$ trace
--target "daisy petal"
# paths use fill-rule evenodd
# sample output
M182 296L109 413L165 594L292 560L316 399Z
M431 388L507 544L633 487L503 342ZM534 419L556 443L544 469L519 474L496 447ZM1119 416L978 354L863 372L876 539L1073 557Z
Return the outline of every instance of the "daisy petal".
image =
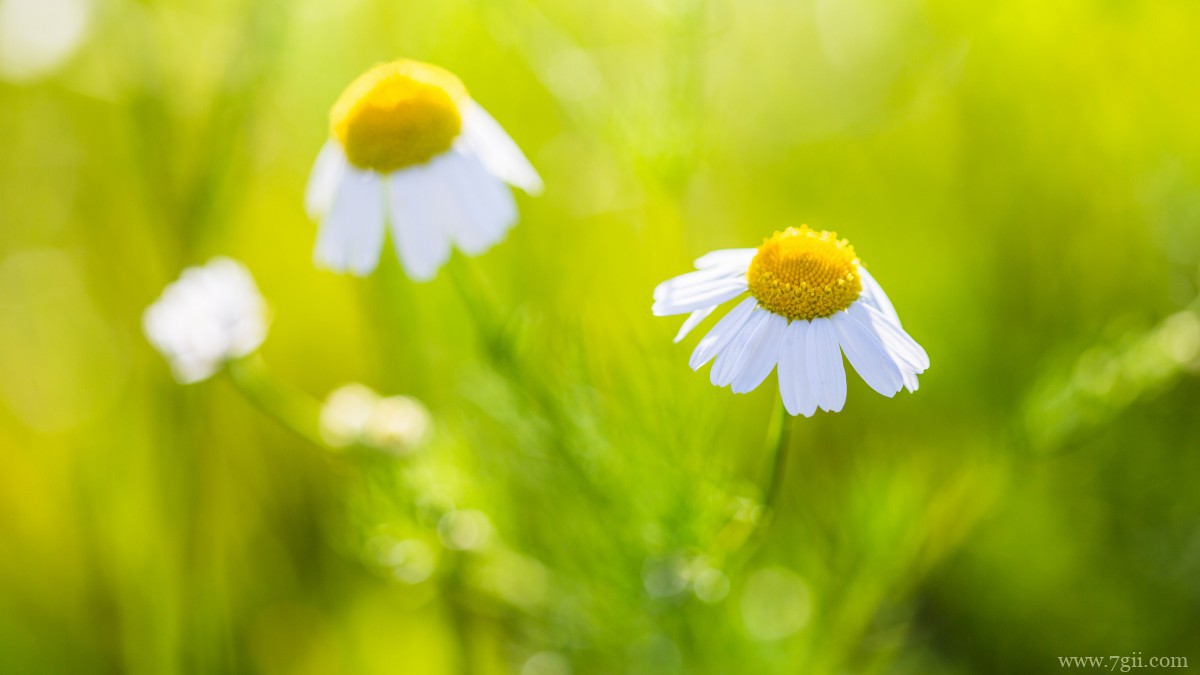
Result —
M381 181L374 173L347 168L340 183L328 214L321 222L314 256L317 264L338 271L348 271L357 275L365 275L374 269L378 262L384 239L384 208Z
M758 387L770 374L778 362L781 344L788 325L788 320L780 315L768 312L764 325L755 335L754 342L747 345L747 358L740 373L736 374L732 382L732 392L737 393L747 393Z
M919 374L928 369L930 363L927 352L896 323L888 319L883 312L866 303L855 302L848 309L848 313L875 333L903 371L907 369Z
M449 257L450 249L448 235L432 217L425 205L425 183L428 175L422 170L409 170L396 173L389 180L391 220L394 247L398 257L408 276L415 281L426 281L432 279Z
M506 182L519 188L531 195L540 194L544 186L540 177L516 144L498 122L478 104L472 101L464 107L462 119L462 133L465 140L478 155L489 171Z
M732 267L740 268L744 271L749 265L754 256L757 252L758 248L737 248L731 249L716 250L702 256L694 261L695 268L702 269Z
M722 268L710 268L686 273L672 278L659 284L654 290L652 297L656 300L666 298L674 294L684 294L708 285L744 275L744 271L732 271Z
M693 370L697 370L720 353L736 334L749 317L757 302L753 297L745 299L719 321L714 326L698 344L689 360L689 365Z
M423 200L431 216L458 248L469 255L479 254L488 248L489 240L486 233L475 225L468 205L463 203L457 185L462 176L462 167L455 153L449 151L426 164L411 168L406 171L422 175L424 193Z
M817 402L821 409L831 412L839 412L844 405L846 396L846 380L841 353L832 323L826 318L818 318L810 321L806 359L806 363L810 385L816 396Z
M347 168L347 163L340 147L335 141L329 140L322 148L314 164L305 193L305 209L310 218L319 221L327 212L335 196L339 184Z
M811 417L817 409L817 402L809 381L807 370L807 335L810 325L806 320L793 320L787 327L780 349L778 368L778 375L780 390L785 407L790 414Z
M516 208L510 192L497 178L486 171L476 156L453 149L429 164L429 170L435 177L436 185L431 185L430 194L436 209L458 247L469 255L478 255L502 239L516 220Z
M652 311L655 316L664 316L687 313L700 309L720 304L732 299L745 292L748 288L745 278L735 279L722 280L712 284L689 290L687 294L677 297L673 296L665 297L656 301L652 307Z
M677 343L681 341L700 323L716 309L715 305L711 307L696 310L691 313L679 330L673 341Z
M902 388L903 382L901 372L873 330L864 325L846 312L839 312L830 318L837 334L839 344L853 368L872 389L885 396L892 397Z
M746 322L742 325L737 334L717 357L710 373L710 380L715 386L722 387L731 385L733 381L746 367L755 352L754 348L760 340L760 333L766 329L767 320L770 315L767 311L755 308Z
M862 278L862 288L863 296L866 300L898 326L902 325L892 303L882 287L864 267L858 264L858 270Z

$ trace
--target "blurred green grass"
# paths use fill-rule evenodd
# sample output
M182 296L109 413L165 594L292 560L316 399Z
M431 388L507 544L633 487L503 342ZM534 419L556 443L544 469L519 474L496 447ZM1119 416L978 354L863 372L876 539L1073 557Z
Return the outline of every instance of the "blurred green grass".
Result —
M96 2L77 54L39 79L0 82L0 449L0 671L17 673L734 672L893 673L1058 672L1058 655L1200 656L1200 473L1196 309L1200 237L1200 126L1196 126L1200 5L1176 2L714 1L201 2ZM744 558L713 556L713 537L758 500L771 388L735 397L686 368L691 343L671 345L677 322L649 316L650 290L710 249L753 245L777 228L805 223L848 236L934 361L917 394L886 401L853 378L845 412L798 421L780 509L761 545ZM522 221L505 242L479 259L452 262L502 314L503 325L485 337L445 271L432 284L412 285L389 255L375 276L361 280L317 271L310 262L315 230L300 208L307 171L326 134L326 111L343 86L371 64L404 55L453 69L528 153L548 184L544 197L520 200ZM264 357L276 374L317 398L349 380L423 399L436 419L433 441L411 460L328 454L257 414L224 379L180 388L140 333L140 314L182 267L219 253L247 262L274 311ZM495 543L483 551L452 551L436 530L450 507L486 512ZM379 542L419 541L436 561L429 579L405 584ZM705 595L688 574L719 567L730 589Z

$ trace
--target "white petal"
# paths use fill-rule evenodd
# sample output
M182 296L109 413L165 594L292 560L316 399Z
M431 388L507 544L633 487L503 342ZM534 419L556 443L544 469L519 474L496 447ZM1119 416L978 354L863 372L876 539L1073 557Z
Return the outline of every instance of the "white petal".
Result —
M479 157L465 145L459 145L451 151L458 166L449 176L460 203L474 229L480 233L481 252L502 240L517 220L518 215L516 203L509 188L485 167Z
M377 265L384 239L384 204L380 178L374 173L348 168L344 174L329 212L321 223L315 251L316 263L334 270L361 275L368 273Z
M726 345L730 342L746 321L757 304L757 299L750 297L745 299L740 303L717 323L698 344L689 360L689 365L693 370L697 370L723 350Z
M506 182L519 188L531 195L539 195L543 188L543 183L540 177L516 144L496 120L475 102L471 101L464 106L462 130L463 138L479 156L489 171Z
M672 278L659 284L654 290L652 297L656 300L666 298L674 294L686 293L704 286L712 285L713 283L744 276L744 272L733 272L724 268L711 268L686 273Z
M673 295L658 300L653 304L652 311L655 316L664 316L687 313L700 309L723 303L740 295L748 289L748 285L745 279L737 278L725 280L691 290L687 293L678 297Z
M673 341L677 343L683 340L693 329L716 309L715 305L708 308L695 310L689 316L679 330Z
M778 375L780 390L785 407L790 414L811 417L817 409L817 401L809 380L807 369L807 334L811 325L805 320L794 320L788 326L779 352Z
M807 337L808 341L806 361L810 385L816 396L817 402L821 409L832 412L839 412L844 405L846 394L846 381L842 357L833 326L829 319L825 318L811 320Z
M442 230L446 232L457 247L469 255L476 255L486 250L492 242L487 232L477 226L466 205L462 201L459 193L461 180L465 177L460 156L451 150L427 163L405 170L422 175L423 185L422 202L430 215Z
M757 252L758 248L738 248L717 250L704 255L694 261L695 268L704 269L722 267L739 267L744 270L749 267L750 263Z
M716 386L722 387L729 386L744 369L754 353L753 347L759 342L759 333L765 329L770 312L755 307L751 315L717 357L710 373L710 381Z
M883 312L868 304L860 302L854 302L847 311L861 323L868 327L875 333L902 370L910 370L918 374L924 372L930 365L928 356L924 349L896 323L887 318Z
M892 397L903 387L903 381L901 371L872 329L861 323L845 311L834 314L830 319L836 331L839 343L849 362L867 384L873 389L884 396Z
M426 281L433 278L449 257L450 249L448 236L440 224L436 222L427 208L425 185L430 176L422 169L411 169L393 174L388 181L390 195L391 226L393 234L393 244L397 255L408 276L415 281Z
M872 305L897 325L901 325L898 315L893 305L881 286L863 266L858 265L858 270L862 278L862 293L867 302Z
M767 318L762 328L755 334L753 343L747 345L748 357L740 373L735 374L732 384L732 392L737 393L746 393L756 388L766 379L777 364L781 345L788 323L787 319L779 315L767 312Z
M319 221L327 212L334 198L339 185L348 165L341 147L335 140L328 140L322 148L315 161L305 193L305 209L310 218Z

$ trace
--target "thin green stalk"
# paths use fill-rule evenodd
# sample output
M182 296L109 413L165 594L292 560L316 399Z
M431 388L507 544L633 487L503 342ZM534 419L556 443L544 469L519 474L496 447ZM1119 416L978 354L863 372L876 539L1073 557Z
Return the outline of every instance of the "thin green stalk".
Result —
M765 440L765 450L769 458L769 464L763 482L762 510L755 518L747 518L742 514L735 515L716 536L712 548L712 555L719 561L725 558L736 558L743 561L751 555L757 543L769 527L777 510L786 469L788 451L795 418L788 414L781 401L778 400L768 424Z
M305 394L290 387L280 381L271 374L260 355L254 354L248 357L230 362L226 370L230 380L241 394L260 411L311 443L322 448L328 447L321 437L319 427L320 403Z
M474 645L472 638L472 616L463 599L460 584L456 581L452 589L449 601L449 608L453 632L457 644L458 656L456 665L459 675L475 675L479 669L476 662Z
M764 483L766 485L762 502L769 511L768 518L778 510L778 501L786 470L788 449L795 418L788 414L780 399L774 410L769 427L766 444L770 459L770 463Z
M551 442L559 457L593 499L605 503L611 503L611 497L603 491L589 471L581 463L564 441L569 422L558 400L561 393L553 390L529 370L521 367L519 356L504 325L503 315L483 280L465 268L465 261L452 261L447 267L454 285L470 315L480 339L484 344L484 351L492 368L509 382L515 391L525 395L531 406L546 419L554 430Z

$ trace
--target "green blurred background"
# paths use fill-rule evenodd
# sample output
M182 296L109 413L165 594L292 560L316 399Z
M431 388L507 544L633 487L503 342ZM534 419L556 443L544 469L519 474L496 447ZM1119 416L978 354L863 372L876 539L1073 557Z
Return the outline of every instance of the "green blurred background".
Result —
M522 673L1059 673L1059 655L1200 656L1200 318L1195 301L1200 260L1200 5L1195 2L871 0L448 0L436 2L233 0L0 0L0 673ZM389 250L378 273L364 280L317 271L310 261L315 229L301 211L307 172L326 135L326 111L346 83L371 65L405 55L451 68L528 153L548 185L542 198L520 198L522 222L499 247L420 286L407 281ZM885 400L852 376L845 412L798 420L776 517L760 508L774 382L742 397L715 388L686 366L695 337L673 346L678 321L650 316L650 290L710 249L755 245L777 228L804 223L848 236L933 359L919 393ZM277 379L317 400L348 381L420 399L432 411L429 441L403 456L316 447L257 411L226 377L182 388L140 332L141 312L182 269L222 253L248 264L274 312L262 357Z

